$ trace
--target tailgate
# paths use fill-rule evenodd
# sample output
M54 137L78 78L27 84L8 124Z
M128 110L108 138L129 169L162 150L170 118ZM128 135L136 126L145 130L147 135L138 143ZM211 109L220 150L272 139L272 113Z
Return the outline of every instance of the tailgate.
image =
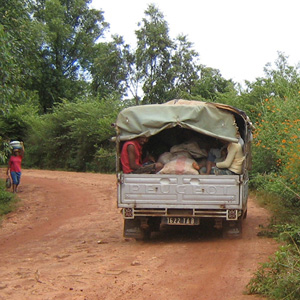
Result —
M118 207L149 208L164 208L193 209L206 209L241 208L240 193L240 175L234 175L181 175L156 174L119 174L118 185Z

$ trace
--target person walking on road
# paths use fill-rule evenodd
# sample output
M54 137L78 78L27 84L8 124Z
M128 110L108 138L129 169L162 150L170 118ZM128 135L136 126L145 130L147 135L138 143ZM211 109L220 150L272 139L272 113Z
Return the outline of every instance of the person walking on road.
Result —
M13 193L17 193L19 184L20 184L21 174L21 165L24 155L24 146L22 142L21 143L21 149L16 149L18 148L13 149L13 152L9 160L8 164L7 173L7 177L10 174L12 181L12 189Z

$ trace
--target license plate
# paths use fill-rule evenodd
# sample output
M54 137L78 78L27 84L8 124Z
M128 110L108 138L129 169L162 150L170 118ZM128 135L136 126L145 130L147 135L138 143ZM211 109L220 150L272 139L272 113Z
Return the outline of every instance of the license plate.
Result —
M163 223L165 224L172 225L198 225L200 224L200 220L199 218L189 217L166 217L163 219Z

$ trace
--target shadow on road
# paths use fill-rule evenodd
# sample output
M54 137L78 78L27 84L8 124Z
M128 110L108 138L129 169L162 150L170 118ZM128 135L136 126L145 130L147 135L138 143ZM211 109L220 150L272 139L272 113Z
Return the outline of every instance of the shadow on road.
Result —
M200 225L196 226L191 226L171 225L161 226L160 232L152 232L150 240L144 241L148 243L165 242L176 242L176 243L180 242L185 243L190 242L209 241L217 239L222 239L221 231L214 228L214 221L208 220L203 220Z

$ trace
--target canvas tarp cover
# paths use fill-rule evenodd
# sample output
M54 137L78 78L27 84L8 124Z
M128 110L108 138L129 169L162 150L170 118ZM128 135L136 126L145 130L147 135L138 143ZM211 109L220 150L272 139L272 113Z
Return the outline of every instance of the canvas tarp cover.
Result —
M199 133L233 142L237 142L237 128L234 116L231 112L218 108L212 104L198 101L180 100L173 100L163 104L158 104L135 106L127 108L120 112L117 118L116 124L117 136L121 141L129 140L141 136L145 136L149 137L158 133L166 129L178 126L192 130Z

